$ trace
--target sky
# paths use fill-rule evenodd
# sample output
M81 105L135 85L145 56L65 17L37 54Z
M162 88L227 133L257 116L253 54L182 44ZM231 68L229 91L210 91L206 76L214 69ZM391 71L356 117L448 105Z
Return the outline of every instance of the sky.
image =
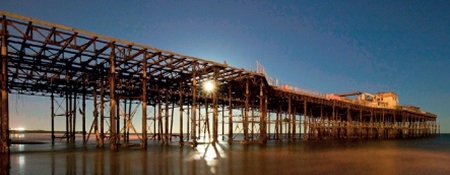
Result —
M71 1L41 0L31 1L20 0L18 1L0 1L0 10L11 12L38 19L159 48L212 61L225 62L234 67L256 70L256 60L263 65L267 74L278 79L281 83L328 93L359 91L374 93L384 91L392 91L398 94L400 104L418 106L422 109L438 115L438 120L441 124L441 132L450 133L450 3L446 1L417 1L413 0L397 1L370 1L366 0L346 1L113 1ZM50 102L49 98L21 96L10 94L10 127L22 127L48 130L50 119Z

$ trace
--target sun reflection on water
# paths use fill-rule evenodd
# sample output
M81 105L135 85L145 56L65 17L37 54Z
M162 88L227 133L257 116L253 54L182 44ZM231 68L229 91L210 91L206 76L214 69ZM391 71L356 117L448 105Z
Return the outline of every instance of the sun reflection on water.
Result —
M197 145L196 150L197 151L192 152L190 158L190 159L195 160L205 160L206 164L210 167L210 171L213 175L217 173L217 169L218 163L222 157L222 159L226 158L226 156L222 147L220 147L225 145L219 145L218 143L214 144L212 143L208 143L206 144L201 144Z

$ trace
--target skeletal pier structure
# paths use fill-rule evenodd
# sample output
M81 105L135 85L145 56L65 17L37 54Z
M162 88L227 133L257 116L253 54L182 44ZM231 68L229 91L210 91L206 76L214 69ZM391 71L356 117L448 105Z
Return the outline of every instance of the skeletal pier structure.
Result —
M1 64L1 92L0 96L1 134L0 148L2 153L9 153L9 126L8 93L45 96L50 98L52 141L56 138L54 132L55 118L60 117L65 118L66 131L63 137L69 143L74 143L77 124L81 123L84 146L91 137L95 137L97 147L103 147L106 139L111 151L130 144L128 135L135 133L139 136L141 149L145 149L149 139L157 139L164 144L169 144L175 136L180 144L189 144L195 146L201 142L214 143L221 138L231 142L251 143L256 142L263 144L269 139L285 140L304 139L394 138L406 138L432 136L438 133L437 116L430 113L402 108L379 108L336 99L326 98L323 94L307 91L284 89L273 84L264 74L233 67L229 65L183 55L168 51L30 18L6 12L0 12ZM142 128L138 129L133 126L132 118L139 112ZM92 100L92 112L86 112L86 100ZM94 118L92 123L85 122L87 117ZM211 83L207 90L202 86L207 83Z

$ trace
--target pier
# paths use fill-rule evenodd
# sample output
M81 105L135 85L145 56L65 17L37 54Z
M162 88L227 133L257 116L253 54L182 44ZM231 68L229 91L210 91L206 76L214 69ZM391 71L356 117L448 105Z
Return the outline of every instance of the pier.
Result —
M383 139L429 137L439 133L439 127L436 122L437 116L413 106L402 106L373 97L390 98L393 102L398 101L395 93L388 92L372 95L360 92L333 94L327 94L279 84L275 79L267 75L260 64L257 71L251 71L216 62L188 56L148 46L6 12L0 11L1 66L0 79L1 153L9 153L9 115L8 94L18 94L44 96L50 100L52 141L55 142L55 118L64 118L66 131L63 137L69 144L75 142L75 134L81 131L84 147L91 137L95 137L97 147L104 147L107 143L112 151L130 145L130 134L137 134L141 148L146 150L149 139L159 140L163 145L170 144L175 136L178 144L196 146L201 143L214 143L222 139L230 143L237 142L245 144L257 143L264 144L269 140L313 140L336 139ZM133 117L139 118L142 126L138 131L133 124ZM92 101L92 112L87 110L86 101ZM82 130L77 132L76 125L82 125ZM88 117L93 119L92 123L85 122ZM356 96L354 100L346 97L351 95ZM141 116L135 116L139 109Z

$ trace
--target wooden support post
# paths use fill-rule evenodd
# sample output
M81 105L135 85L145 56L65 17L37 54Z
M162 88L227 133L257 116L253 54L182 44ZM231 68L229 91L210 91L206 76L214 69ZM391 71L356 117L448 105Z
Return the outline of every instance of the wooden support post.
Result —
M52 91L51 96L51 134L52 144L53 146L55 142L55 138L54 123L54 119L55 115L54 108L54 95Z
M183 132L183 115L184 111L183 107L184 105L184 101L183 90L184 90L183 86L183 82L180 82L179 85L180 85L179 90L179 113L180 117L179 120L180 124L179 122L180 130L180 138L179 142L181 146L182 145L184 144L183 141L184 143L183 137L184 139Z
M233 119L232 112L233 108L232 103L232 87L233 86L229 85L228 94L228 119L229 123L228 128L228 143L230 143L230 145L233 141Z
M115 48L112 44L109 63L110 65L109 83L110 83L109 87L110 95L109 97L110 103L110 150L114 151L118 150L117 144L116 121L116 109L117 103L116 105L115 88L115 84L116 86L115 79L115 63L116 65L115 56Z
M304 127L303 140L307 140L308 139L307 136L308 133L307 132L308 123L307 122L307 102L305 98L303 101L303 108L304 122L303 120L304 124ZM333 108L334 110L334 107Z
M142 139L140 145L141 149L143 149L143 150L147 149L147 139L148 141L147 132L147 89L147 60L144 58L142 62L142 100L141 98L142 104L142 115L141 119L142 125L141 129L142 131Z

